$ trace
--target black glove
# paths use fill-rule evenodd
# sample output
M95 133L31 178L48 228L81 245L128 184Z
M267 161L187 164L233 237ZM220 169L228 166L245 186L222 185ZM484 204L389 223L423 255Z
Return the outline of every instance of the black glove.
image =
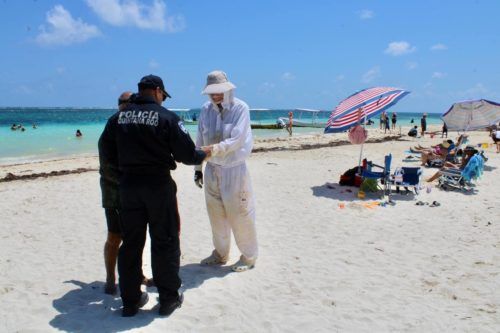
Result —
M202 171L195 171L194 180L195 184L200 188L202 188L203 182L203 175Z

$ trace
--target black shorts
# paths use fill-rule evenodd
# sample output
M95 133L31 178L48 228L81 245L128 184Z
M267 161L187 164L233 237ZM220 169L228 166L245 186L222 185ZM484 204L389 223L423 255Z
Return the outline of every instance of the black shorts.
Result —
M108 232L112 233L119 234L121 233L120 224L119 219L120 221L119 213L117 209L105 208L105 215L107 224Z

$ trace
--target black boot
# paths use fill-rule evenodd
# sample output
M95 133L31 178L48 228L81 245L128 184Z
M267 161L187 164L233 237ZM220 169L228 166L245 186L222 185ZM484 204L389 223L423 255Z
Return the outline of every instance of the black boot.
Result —
M179 293L179 296L173 301L166 303L162 303L160 304L159 313L160 316L170 316L176 309L181 307L184 299L183 293Z
M131 306L124 306L122 310L122 317L131 317L136 315L139 309L143 307L148 302L149 298L147 293L146 292L142 292L140 299L135 305Z

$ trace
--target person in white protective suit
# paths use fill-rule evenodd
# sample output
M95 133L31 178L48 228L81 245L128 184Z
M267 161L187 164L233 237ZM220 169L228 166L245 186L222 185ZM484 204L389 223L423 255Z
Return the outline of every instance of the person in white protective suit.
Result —
M201 93L209 96L209 101L203 105L199 119L196 146L207 148L211 151L211 156L206 165L204 178L201 166L195 167L195 183L201 188L204 183L206 204L212 230L214 250L210 256L202 260L200 264L211 265L222 265L227 263L230 251L231 229L241 254L240 260L231 267L233 271L240 272L254 268L258 253L255 223L255 206L250 177L245 161L251 153L253 142L250 124L249 108L246 103L233 96L233 91L236 87L228 80L226 74L221 71L214 71L208 74L206 87Z

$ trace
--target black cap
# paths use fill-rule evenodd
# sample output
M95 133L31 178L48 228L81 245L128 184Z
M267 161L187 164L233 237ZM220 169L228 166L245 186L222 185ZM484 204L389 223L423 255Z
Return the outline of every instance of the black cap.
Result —
M150 88L154 89L159 88L161 89L164 95L164 100L167 98L171 98L171 97L165 89L162 79L158 76L157 76L150 74L151 75L144 76L140 81L138 84L138 88L141 89L146 88Z

